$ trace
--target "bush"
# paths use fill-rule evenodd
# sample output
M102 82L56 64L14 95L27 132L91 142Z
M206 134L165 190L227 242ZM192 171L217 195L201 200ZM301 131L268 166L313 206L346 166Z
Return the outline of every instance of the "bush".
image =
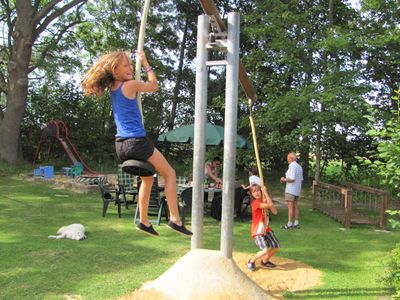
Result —
M393 229L400 228L400 210L388 210L385 212L391 216L393 216L389 219L389 223Z
M397 96L393 97L393 101L397 101L397 108L392 111L392 115L380 126L379 121L372 116L366 116L371 122L371 129L367 132L374 140L377 147L376 152L371 155L370 159L366 158L362 159L368 167L375 171L380 178L382 183L396 196L400 196L399 187L400 189L400 172L398 167L400 163L400 104L399 100L400 90L397 90ZM389 273L385 279L389 287L394 289L393 299L400 299L400 245L399 243L391 253L389 265ZM389 221L393 228L399 228L400 222L394 218L400 212L397 210L387 211L393 217ZM375 114L379 115L379 111L375 111Z
M395 248L390 254L390 260L388 266L389 271L387 276L385 279L386 284L391 288L395 291L394 292L391 299L400 300L400 244L397 244Z

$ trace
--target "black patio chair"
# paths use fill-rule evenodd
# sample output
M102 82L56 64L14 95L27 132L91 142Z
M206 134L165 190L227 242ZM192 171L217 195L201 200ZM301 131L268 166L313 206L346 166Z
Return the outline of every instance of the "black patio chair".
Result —
M121 218L121 202L119 198L119 196L118 189L102 181L99 181L98 184L99 189L101 193L101 195L103 202L103 207L102 216L105 217L108 207L110 203L114 203L115 206L117 206L118 213L118 217Z
M156 216L156 219L149 219L149 223L154 223L160 225L161 221L161 217L164 216L167 222L169 219L168 209L166 203L166 198L160 195L160 189L158 183L158 178L156 175L151 190L149 203L148 214L150 216ZM134 224L137 224L139 221L139 205L136 205L136 208L134 218ZM139 177L137 190L139 190L141 181Z
M181 195L182 205L183 205L181 208L181 216L182 222L186 222L185 221L186 214L187 215L191 216L192 208L192 187L189 187L182 191Z
M135 176L123 171L121 163L119 166L118 164L118 188L119 186L118 193L122 196L122 200L124 203L127 210L129 206L129 205L133 205L136 204L136 198L138 191L136 187L135 186Z
M234 194L235 196L235 210L236 216L242 220L243 220L245 214L250 204L250 196L248 196L247 190L242 188L243 187L237 187Z

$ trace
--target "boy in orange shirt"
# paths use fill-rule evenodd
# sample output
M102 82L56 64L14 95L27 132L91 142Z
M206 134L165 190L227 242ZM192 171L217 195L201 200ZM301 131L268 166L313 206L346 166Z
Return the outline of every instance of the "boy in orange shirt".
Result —
M268 194L265 185L262 189L258 184L253 184L250 188L252 214L251 235L255 243L260 249L260 251L248 261L247 266L250 271L255 271L255 262L259 259L261 259L261 266L271 268L276 267L276 265L271 262L270 259L279 249L280 245L278 240L269 226L269 210L274 214L277 214L277 210Z

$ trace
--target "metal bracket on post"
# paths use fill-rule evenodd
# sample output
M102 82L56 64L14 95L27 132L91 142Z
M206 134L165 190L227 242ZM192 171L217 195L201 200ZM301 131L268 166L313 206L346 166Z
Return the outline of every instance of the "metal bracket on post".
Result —
M227 62L226 60L217 60L213 61L208 61L206 62L206 66L210 66L208 67L215 66L226 66Z
M221 28L218 23L215 16L213 15L209 15L210 19L209 18L210 22L211 30L213 33L217 33L222 32Z
M222 31L220 26L217 21L215 15L209 15L210 25L210 31L208 35L208 42L206 45L206 49L210 51L218 51L223 53L226 58L227 44L227 40L228 34L226 31ZM227 62L225 58L221 60L211 60L206 62L207 67L218 66L226 66Z
M227 33L223 32L224 33L217 33L211 32L209 35L209 39L207 45L206 44L207 49L217 49L215 50L222 49L226 49L227 47Z

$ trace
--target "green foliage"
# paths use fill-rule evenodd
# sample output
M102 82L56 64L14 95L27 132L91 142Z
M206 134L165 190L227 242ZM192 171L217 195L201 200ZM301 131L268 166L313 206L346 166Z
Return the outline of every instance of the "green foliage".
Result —
M398 95L392 98L397 104L397 109L392 110L392 114L385 120L383 126L379 125L380 120L373 116L368 116L371 129L367 132L374 140L374 142L377 147L376 152L372 152L370 158L359 158L369 167L376 172L376 174L380 177L382 184L391 190L395 195L400 196L400 170L398 167L400 164L400 106ZM381 112L376 110L371 112L377 115Z
M361 12L364 17L359 25L362 30L362 34L356 38L359 47L364 50L363 59L368 62L365 66L365 71L362 76L369 82L373 81L379 83L374 85L375 94L369 96L370 100L381 104L383 108L390 106L391 99L395 94L395 90L398 89L399 79L398 70L399 66L400 30L398 23L400 8L397 0L363 0L362 5Z
M322 125L321 151L323 160L342 159L348 167L358 162L354 158L355 153L362 154L363 150L367 149L368 141L365 137L365 121L363 117L368 106L362 96L366 91L366 86L357 79L362 71L357 61L355 36L359 34L352 24L359 22L359 16L342 1L333 2L333 8L329 7L327 1L302 2L294 1L258 1L244 18L246 25L243 29L249 54L245 59L257 77L256 87L259 98L255 107L255 117L256 127L265 134L259 136L262 159L275 171L279 171L285 165L284 156L289 151L301 152L306 156L315 151L317 122Z
M343 161L333 160L325 162L322 166L320 177L321 181L334 184L340 185L344 182L350 182L372 187L380 188L379 182L379 178L370 170L361 165L361 163L358 165L354 164L348 165ZM311 162L310 166L311 168L310 177L314 177L315 167L315 162Z
M21 174L31 173L33 170L32 164L25 161L20 161L15 164L11 164L2 160L0 160L0 177L8 178L12 177L17 176Z
M364 163L374 171L380 178L382 183L388 188L397 196L400 196L400 171L398 167L400 164L400 104L398 95L400 91L397 91L397 96L393 97L393 101L397 104L397 109L392 110L392 113L383 125L380 127L375 117L368 117L372 124L368 134L373 137L378 149L373 153L370 158L363 158ZM389 265L389 275L385 278L388 285L395 290L393 297L395 299L400 299L400 245L398 245L392 252L391 259ZM393 228L400 228L400 223L399 219L392 218L400 215L400 210L390 210L386 212L393 217L388 220Z
M394 290L392 297L393 300L399 300L400 298L400 244L397 244L396 248L390 253L389 262L387 266L388 268L388 272L384 279L388 286Z
M400 210L387 210L386 213L391 216L393 217L397 217L397 219L391 218L393 219L389 219L389 224L390 224L392 228L400 228Z

